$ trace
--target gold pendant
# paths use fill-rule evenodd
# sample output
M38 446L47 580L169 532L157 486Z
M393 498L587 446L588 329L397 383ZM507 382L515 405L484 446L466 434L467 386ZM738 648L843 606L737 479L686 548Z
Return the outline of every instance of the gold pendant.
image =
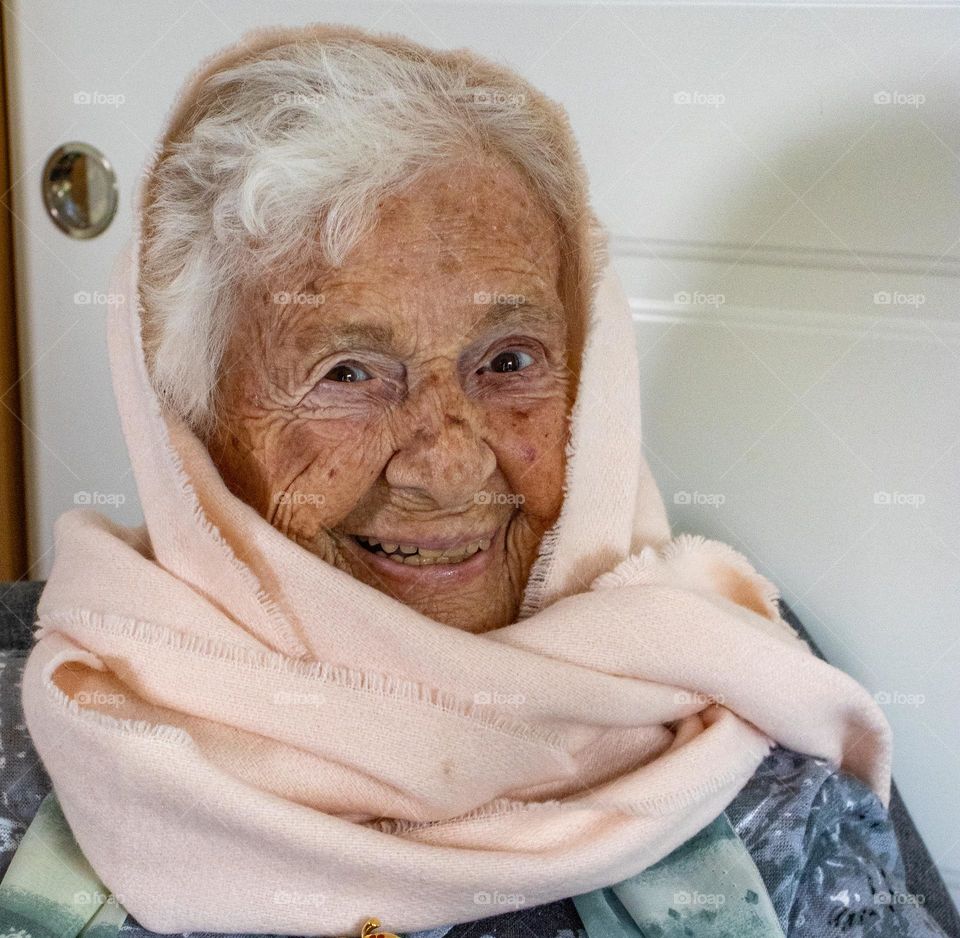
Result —
M398 938L398 936L392 933L378 931L381 925L380 921L376 918L369 918L364 924L361 930L360 938Z

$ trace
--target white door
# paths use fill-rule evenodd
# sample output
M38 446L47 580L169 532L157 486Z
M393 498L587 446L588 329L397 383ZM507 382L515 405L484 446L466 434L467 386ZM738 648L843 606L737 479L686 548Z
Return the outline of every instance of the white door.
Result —
M328 20L399 32L435 46L467 46L513 65L569 109L635 313L642 360L646 449L676 526L732 542L776 583L831 659L879 695L895 727L895 776L932 852L956 890L960 879L960 733L960 485L958 273L960 266L960 8L910 6L668 6L547 2L469 3L184 0L161 2L6 0L4 18L11 94L18 277L32 577L45 577L51 560L53 520L78 499L90 499L122 523L139 520L138 501L113 406L103 327L110 265L128 234L134 181L181 80L197 61L253 25ZM107 233L91 241L72 241L54 228L40 201L40 173L49 152L70 139L98 146L117 169L120 209Z

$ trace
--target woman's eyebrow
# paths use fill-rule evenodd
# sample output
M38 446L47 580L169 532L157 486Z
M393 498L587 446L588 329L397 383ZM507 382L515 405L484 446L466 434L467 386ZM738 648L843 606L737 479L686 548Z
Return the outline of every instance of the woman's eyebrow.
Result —
M387 352L395 351L395 333L392 326L349 321L330 327L324 328L318 332L311 348L312 353L327 353L349 348L359 347Z
M480 337L486 332L506 327L540 331L546 326L549 330L556 327L566 328L566 315L563 309L550 305L540 305L521 299L516 302L493 302L487 306L465 336L466 340L470 341Z
M558 327L565 329L567 319L563 309L550 305L539 305L521 298L518 302L498 301L487 305L465 335L465 341L471 342L494 330L513 329L525 329L536 331ZM344 349L359 347L392 353L397 351L396 333L390 325L346 321L332 326L321 328L311 341L311 354L327 354Z

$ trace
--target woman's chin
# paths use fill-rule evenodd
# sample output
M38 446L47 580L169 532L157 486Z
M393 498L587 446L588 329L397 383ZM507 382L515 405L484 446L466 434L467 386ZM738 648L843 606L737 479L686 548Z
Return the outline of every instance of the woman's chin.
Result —
M515 587L517 578L510 573L507 536L509 525L505 523L498 527L488 546L457 562L440 562L425 564L407 561L365 548L358 540L349 536L338 536L338 550L342 564L351 575L432 619L471 632L487 631L512 621L519 603Z

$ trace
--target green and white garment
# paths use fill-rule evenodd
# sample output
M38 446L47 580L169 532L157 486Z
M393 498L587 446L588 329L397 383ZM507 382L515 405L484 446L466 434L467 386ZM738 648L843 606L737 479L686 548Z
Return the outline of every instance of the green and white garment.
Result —
M126 911L104 887L77 846L55 795L51 793L44 798L36 815L30 824L0 884L0 934L21 938L115 938L127 917Z
M691 935L708 938L736 935L740 938L785 938L757 867L724 813L704 829L654 866L615 885L573 898L589 938L680 938ZM42 802L0 884L0 935L21 938L117 938L128 914L101 883L75 843L55 795L50 792Z

